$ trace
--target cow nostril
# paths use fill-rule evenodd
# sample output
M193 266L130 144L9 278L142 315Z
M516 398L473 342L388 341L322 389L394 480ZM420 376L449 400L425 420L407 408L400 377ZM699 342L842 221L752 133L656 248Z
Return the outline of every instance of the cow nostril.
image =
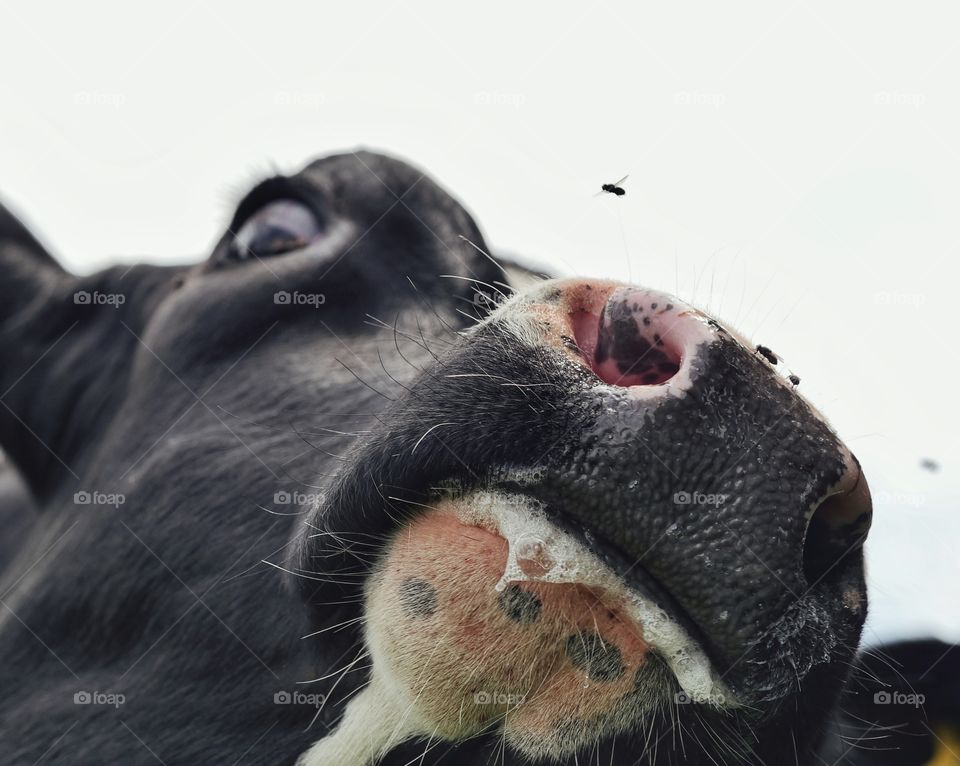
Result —
M663 384L673 378L680 369L683 358L683 328L686 323L677 305L668 297L648 290L627 290L614 291L599 316L586 312L578 312L571 317L576 342L594 373L606 384L625 387Z
M803 550L803 569L807 582L811 587L829 576L832 571L842 569L836 565L849 555L859 551L870 527L872 515L871 497L865 478L857 465L848 470L843 483L848 487L823 499L815 509L808 523Z

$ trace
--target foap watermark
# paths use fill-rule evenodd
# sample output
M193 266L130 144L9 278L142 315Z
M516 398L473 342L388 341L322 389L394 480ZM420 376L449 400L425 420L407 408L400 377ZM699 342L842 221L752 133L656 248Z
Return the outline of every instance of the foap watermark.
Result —
M74 303L78 305L92 305L99 306L106 305L114 308L118 308L126 302L126 296L121 293L103 293L99 291L88 291L82 290L74 292L73 299Z
M682 690L675 693L674 698L674 703L679 705L694 704L701 704L708 703L712 705L721 706L725 703L725 696L721 694L701 695L692 695Z
M305 505L314 506L323 503L324 496L319 493L307 493L296 491L291 492L285 491L278 491L274 493L273 501L275 505Z
M75 505L86 505L109 506L117 508L125 503L125 495L121 493L108 493L95 490L91 491L82 490L75 493L73 499Z
M921 93L909 93L885 91L880 91L874 94L874 104L880 106L904 106L918 109L925 103L926 99L925 95Z
M304 306L310 306L317 308L325 304L326 300L325 295L321 293L305 293L298 291L281 291L274 292L274 304L279 305Z
M324 694L316 693L307 693L297 690L292 692L286 691L278 691L273 696L273 702L277 705L305 705L317 708L322 707L326 698Z
M481 91L474 94L474 103L483 106L503 106L517 108L521 107L526 101L526 96L521 93L495 92L487 91Z
M876 506L905 507L917 508L926 504L926 495L921 493L901 492L895 492L879 490L875 492L871 491L872 502Z
M925 695L917 693L908 693L897 691L879 691L874 694L874 704L881 705L904 705L918 708L925 704Z
M474 704L479 705L501 705L510 707L514 707L523 704L526 700L526 695L496 691L478 691L473 696Z
M75 705L101 705L112 706L117 709L126 702L126 695L118 693L95 691L80 691L76 692L73 696L73 701Z
M492 293L477 289L474 294L472 300L473 305L478 309L489 312L494 310L498 305L497 299Z
M726 501L727 496L723 494L713 493L705 493L697 491L678 491L673 496L673 500L676 505L720 506Z
M919 293L906 293L885 291L881 291L874 294L874 303L877 305L899 307L911 307L918 308L926 302L926 295Z
M327 99L325 94L319 92L294 90L281 90L274 93L274 105L279 106L297 108L318 109L327 103Z
M706 106L718 109L725 103L726 99L725 95L721 93L706 93L686 91L679 91L674 94L674 104L680 106Z
M117 109L123 105L126 101L126 95L119 93L113 93L93 91L79 91L74 94L73 99L74 104L80 106L109 107Z

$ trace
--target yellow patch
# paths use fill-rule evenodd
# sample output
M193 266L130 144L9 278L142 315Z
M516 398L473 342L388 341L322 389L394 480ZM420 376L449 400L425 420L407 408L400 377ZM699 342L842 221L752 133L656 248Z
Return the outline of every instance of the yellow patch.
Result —
M935 730L935 753L933 758L926 766L960 766L960 732L954 728L942 727Z

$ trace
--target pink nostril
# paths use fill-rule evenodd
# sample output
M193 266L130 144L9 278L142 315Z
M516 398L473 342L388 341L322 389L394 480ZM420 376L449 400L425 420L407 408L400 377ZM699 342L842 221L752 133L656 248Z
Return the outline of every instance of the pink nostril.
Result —
M687 320L682 309L669 296L653 291L635 288L620 288L611 294L599 316L585 311L576 312L571 317L576 342L596 375L607 384L626 387L664 384L679 371L683 357L683 328Z

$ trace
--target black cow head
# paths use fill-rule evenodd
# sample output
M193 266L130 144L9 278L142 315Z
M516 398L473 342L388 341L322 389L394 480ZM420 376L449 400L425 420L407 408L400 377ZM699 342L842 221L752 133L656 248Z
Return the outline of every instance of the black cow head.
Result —
M119 266L85 278L67 274L10 213L0 218L0 440L44 512L1 580L2 762L153 763L217 762L335 764L583 762L810 763L858 642L866 608L860 547L870 520L869 492L856 460L780 369L723 324L664 292L594 279L547 280L494 260L464 208L420 172L388 157L361 151L317 160L296 175L265 180L245 197L209 258L191 267Z

